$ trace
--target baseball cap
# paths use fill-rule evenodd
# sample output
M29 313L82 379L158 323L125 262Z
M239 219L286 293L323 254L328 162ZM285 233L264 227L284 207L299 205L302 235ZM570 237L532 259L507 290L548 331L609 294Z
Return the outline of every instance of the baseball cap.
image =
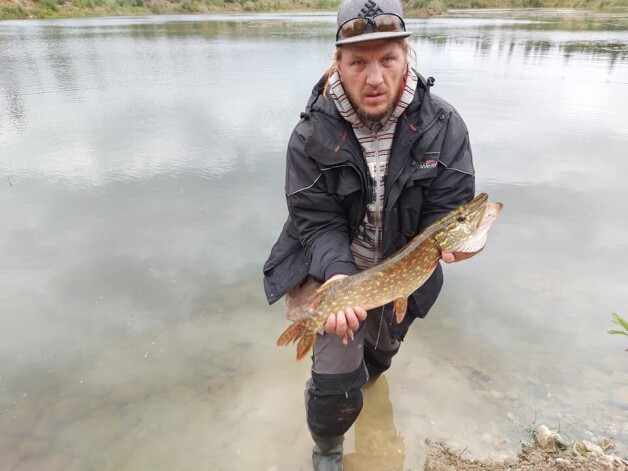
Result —
M337 23L336 46L376 40L408 37L412 33L406 32L403 9L399 0L344 0L339 7L337 17Z

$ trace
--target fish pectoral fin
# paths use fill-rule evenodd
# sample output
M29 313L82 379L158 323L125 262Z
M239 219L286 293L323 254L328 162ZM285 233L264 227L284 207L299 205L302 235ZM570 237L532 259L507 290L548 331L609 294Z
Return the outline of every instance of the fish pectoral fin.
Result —
M393 305L393 309L395 313L397 324L400 324L403 320L407 310L408 300L407 296L402 298L398 298L394 300Z

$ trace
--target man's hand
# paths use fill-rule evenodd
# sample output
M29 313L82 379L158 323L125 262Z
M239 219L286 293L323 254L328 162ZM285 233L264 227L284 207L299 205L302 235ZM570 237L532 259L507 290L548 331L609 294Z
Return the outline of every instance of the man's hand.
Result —
M468 259L474 256L482 251L484 247L478 251L472 252L441 252L441 259L446 263L452 263L457 262Z
M365 320L367 316L367 311L360 307L356 306L352 308L348 308L335 314L331 314L328 318L324 326L325 332L330 334L335 333L340 336L345 336L350 329L353 332L357 331L359 327L359 322ZM348 275L339 274L331 277L326 283L336 279L347 277Z

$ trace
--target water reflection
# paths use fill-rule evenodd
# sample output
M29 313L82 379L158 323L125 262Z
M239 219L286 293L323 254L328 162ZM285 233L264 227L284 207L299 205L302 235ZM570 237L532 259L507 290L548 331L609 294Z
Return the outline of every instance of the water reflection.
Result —
M285 218L283 179L286 141L315 82L329 63L334 29L333 14L154 17L0 23L0 312L0 467L63 469L306 469L311 445L303 416L302 389L308 367L273 345L285 325L280 306L265 307L259 270ZM379 462L386 456L393 469L417 468L425 454L424 438L442 440L475 456L515 454L523 431L534 420L567 427L567 433L614 436L622 453L628 440L627 373L620 340L607 336L611 313L625 305L628 227L624 217L628 96L627 77L625 14L611 15L545 12L480 12L428 20L409 20L420 72L437 77L434 92L455 104L470 127L479 187L506 204L486 251L472 263L447 268L445 289L433 312L411 332L387 379L365 391L365 410L347 440L347 467Z
M383 471L399 471L404 470L406 444L394 424L393 406L390 399L388 380L384 374L374 383L366 385L363 391L363 409L354 425L354 433L355 451L345 455L343 462L344 468L348 471L372 470Z

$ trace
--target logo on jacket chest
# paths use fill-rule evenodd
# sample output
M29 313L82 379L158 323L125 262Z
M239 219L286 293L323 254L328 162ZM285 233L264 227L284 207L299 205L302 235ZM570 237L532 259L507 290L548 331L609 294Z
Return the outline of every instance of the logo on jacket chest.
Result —
M433 158L426 158L426 159L418 163L417 167L420 169L431 169L436 167L438 162L438 160Z

